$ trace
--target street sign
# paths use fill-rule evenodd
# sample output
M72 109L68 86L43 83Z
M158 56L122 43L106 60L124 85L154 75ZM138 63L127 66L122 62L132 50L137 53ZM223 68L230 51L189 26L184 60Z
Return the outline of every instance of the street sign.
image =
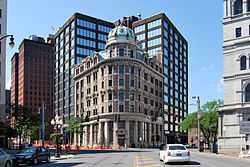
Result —
M240 124L240 134L250 134L250 121L241 121Z

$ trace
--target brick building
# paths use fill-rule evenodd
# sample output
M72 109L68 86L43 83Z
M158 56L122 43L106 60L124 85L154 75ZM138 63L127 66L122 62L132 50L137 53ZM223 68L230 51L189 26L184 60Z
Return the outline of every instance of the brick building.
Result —
M30 39L24 39L19 47L19 53L15 53L12 58L11 77L11 104L17 106L27 107L31 114L38 114L39 110L43 103L46 105L45 119L48 123L53 115L53 87L54 55L54 41L53 36L50 36L46 42L43 38L35 36L31 36Z

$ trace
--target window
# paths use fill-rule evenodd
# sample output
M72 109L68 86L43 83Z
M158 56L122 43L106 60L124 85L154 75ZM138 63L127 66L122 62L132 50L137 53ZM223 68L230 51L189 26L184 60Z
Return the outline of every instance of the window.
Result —
M112 112L112 105L109 105L108 107L108 111L111 112Z
M148 47L157 46L155 45L160 45L161 43L161 38L155 38L157 39L149 40L148 43Z
M243 0L235 0L233 4L234 10L233 9L233 14L236 15L243 13Z
M111 88L112 84L112 80L109 80L108 86L109 85Z
M250 84L248 84L245 89L245 102L250 102Z
M124 101L124 92L125 91L121 90L119 92L119 100Z
M146 40L145 39L145 33L141 34L136 36L138 41Z
M241 27L239 27L235 29L235 32L236 38L241 37L242 33L241 35Z
M120 104L119 107L119 112L124 112L124 105Z
M102 32L109 33L111 30L111 28L106 26L100 25L98 25L98 30Z
M77 38L77 44L82 46L86 46L96 48L96 42L91 40L84 39L80 38Z
M153 21L149 23L148 24L148 29L150 29L154 27L162 25L161 24L161 20L159 19L154 21Z
M81 28L77 28L77 35L79 35L91 38L95 39L96 37L96 33L92 31L86 30ZM99 39L99 36L98 37Z
M120 65L119 68L119 72L120 74L124 74L124 65Z
M247 12L250 12L250 0L247 0Z
M99 33L98 36L98 40L105 41L107 40L107 35Z
M77 25L91 29L96 29L96 24L94 23L92 23L88 21L80 19L77 19Z
M110 74L112 74L112 66L108 66L109 75Z
M121 78L119 80L119 86L124 86L124 80L125 79Z
M135 27L134 31L135 29L135 33L137 33L145 30L145 24L141 25L137 27Z
M124 57L124 48L119 48L119 56Z
M240 70L246 70L246 56L241 56L240 61Z
M153 30L148 32L148 38L150 38L161 35L161 29L159 28L160 29Z
M109 93L108 96L108 100L112 100L112 93Z

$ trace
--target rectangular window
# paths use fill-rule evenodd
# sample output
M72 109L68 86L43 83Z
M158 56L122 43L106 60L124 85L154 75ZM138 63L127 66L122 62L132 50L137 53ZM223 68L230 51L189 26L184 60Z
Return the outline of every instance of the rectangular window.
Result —
M136 36L136 37L138 41L139 41L145 40L145 33L141 34Z
M109 84L108 84L111 88L112 84L112 80L109 80Z
M119 72L120 74L124 74L124 65L119 65Z
M108 96L108 100L112 100L112 93L109 93Z
M108 110L111 114L112 110L112 105L109 105L108 108Z
M236 38L241 37L242 33L241 32L241 27L239 27L235 29Z
M136 26L134 30L136 34L137 33L145 30L145 24L141 25L137 27Z
M148 32L148 38L150 38L161 35L161 29L159 28L155 30L153 30Z
M124 112L124 105L120 104L119 107L119 112Z
M148 29L150 29L161 25L161 19L160 19L153 21L149 23L148 24Z
M119 86L124 86L124 80L125 79L121 78L119 80Z
M119 56L124 57L124 48L119 48Z
M112 74L112 66L108 66L109 75L110 74Z
M119 100L124 101L124 91L120 90L119 93Z

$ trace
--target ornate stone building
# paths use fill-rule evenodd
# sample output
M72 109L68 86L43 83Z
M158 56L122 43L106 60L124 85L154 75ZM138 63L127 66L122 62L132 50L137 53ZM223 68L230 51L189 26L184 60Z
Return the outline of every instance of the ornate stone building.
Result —
M227 151L234 152L240 152L241 147L247 147L250 143L249 134L240 134L240 121L250 121L250 55L250 0L224 0L224 17L223 21L224 39L223 49L224 53L224 76L223 74L224 82L224 105L220 113L219 124L218 139L219 151L222 152Z
M162 143L163 137L163 121L162 117L163 99L163 81L162 66L159 62L163 58L159 55L149 57L141 48L137 43L134 32L129 28L122 25L118 25L109 33L107 43L104 51L94 53L93 55L85 58L82 64L76 65L74 78L75 84L75 117L80 117L83 122L79 132L74 135L74 143L83 146L96 146L100 145L116 147L118 146L137 147L143 146L146 147Z

